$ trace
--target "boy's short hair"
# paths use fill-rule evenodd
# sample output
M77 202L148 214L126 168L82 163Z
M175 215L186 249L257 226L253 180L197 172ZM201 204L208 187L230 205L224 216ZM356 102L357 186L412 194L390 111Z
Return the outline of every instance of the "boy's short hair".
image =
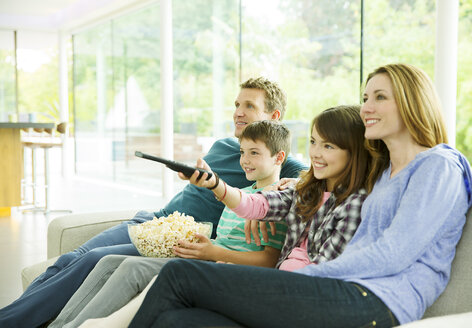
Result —
M266 94L264 104L265 102L266 112L271 113L276 110L280 110L280 120L282 120L284 116L286 109L287 100L285 92L282 90L276 82L269 81L269 80L263 77L259 77L257 78L251 78L244 82L240 84L240 89L259 89L264 90Z
M272 157L281 151L285 152L284 164L290 151L291 137L289 129L280 122L271 120L264 120L262 121L257 121L250 124L245 128L239 137L239 142L243 139L249 139L255 142L258 141L262 141L270 151Z

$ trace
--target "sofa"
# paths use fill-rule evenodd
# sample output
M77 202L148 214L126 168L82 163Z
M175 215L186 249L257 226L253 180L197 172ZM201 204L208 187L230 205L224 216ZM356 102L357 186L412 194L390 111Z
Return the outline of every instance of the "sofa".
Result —
M472 221L472 207L467 214L467 219L460 242L457 247L456 254L452 265L451 278L447 287L434 304L427 309L422 320L407 325L412 328L433 327L441 327L446 322L448 327L472 327ZM21 271L23 290L40 274L61 255L74 249L100 232L131 218L136 214L137 210L126 210L128 211L105 212L77 214L70 214L53 219L48 227L47 238L47 260L25 268Z

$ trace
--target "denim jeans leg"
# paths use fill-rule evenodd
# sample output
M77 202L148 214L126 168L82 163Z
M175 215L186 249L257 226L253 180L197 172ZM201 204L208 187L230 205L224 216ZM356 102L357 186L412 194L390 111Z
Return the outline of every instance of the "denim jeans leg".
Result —
M104 231L91 239L71 252L61 255L55 263L46 269L44 273L39 276L30 284L21 297L28 294L49 279L68 266L71 265L82 256L91 250L100 247L127 244L131 243L127 230L127 225L132 221L127 221Z
M41 284L6 307L0 310L0 327L15 327L20 323L25 327L36 327L54 318L61 310L99 260L103 257L110 254L135 255L139 255L135 247L131 244L113 246L96 248L82 256L76 259L66 267L52 277L48 279Z
M229 265L187 260L176 260L168 263L161 271L156 282L149 291L140 309L129 327L149 326L157 323L164 312L192 308L203 309L216 312L245 327L367 327L375 325L377 327L390 327L396 325L396 320L389 310L375 295L355 284L334 279L312 277L300 274L271 269L237 265ZM182 322L192 323L192 317L185 317L181 315L178 319ZM207 325L211 326L213 322L209 321Z
M159 318L150 328L189 328L196 327L200 328L205 327L232 328L238 327L242 328L243 326L226 317L225 316L215 312L203 309L190 308L164 312ZM191 318L191 320L181 320L181 318Z
M173 260L172 258L151 258L130 256L123 261L95 296L83 309L74 320L63 328L77 327L81 325L84 321L90 318L94 318L105 317L118 310L124 306L141 292L166 263Z
M47 327L52 328L58 328L63 327L68 323L74 320L74 319L100 291L108 279L128 256L126 255L109 255L100 259L96 266L92 270L78 289L69 300L55 320Z

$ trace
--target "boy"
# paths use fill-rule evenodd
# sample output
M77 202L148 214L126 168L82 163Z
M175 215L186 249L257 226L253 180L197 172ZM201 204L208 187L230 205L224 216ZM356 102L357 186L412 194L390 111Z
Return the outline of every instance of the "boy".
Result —
M86 319L106 316L125 305L149 283L153 277L169 259L134 257L111 255L102 259L66 305L58 317L49 327L78 327ZM225 208L217 226L217 238L211 242L206 236L198 235L199 243L182 242L175 249L175 254L184 258L228 262L238 264L274 267L277 261L285 238L286 228L285 224L277 224L276 234L260 246L253 243L247 245L244 232L244 226L245 220L237 217L230 209ZM247 126L241 133L239 138L240 144L240 164L245 173L248 180L256 182L251 186L241 189L246 192L253 193L275 184L279 179L281 167L285 161L290 148L290 132L286 127L274 121L258 121ZM136 310L140 306L135 304ZM129 321L133 318L130 314ZM108 281L103 283L109 277Z

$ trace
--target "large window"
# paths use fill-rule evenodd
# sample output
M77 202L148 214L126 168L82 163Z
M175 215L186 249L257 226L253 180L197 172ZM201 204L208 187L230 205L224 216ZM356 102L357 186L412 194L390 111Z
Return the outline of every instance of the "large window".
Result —
M130 184L144 185L151 189L160 190L160 166L134 157L135 150L160 155L161 102L160 85L160 27L159 4L154 4L133 14L129 14L75 35L74 42L75 61L74 76L76 131L76 165L78 173ZM173 2L174 94L174 152L176 160L192 163L199 157L204 155L215 138L230 135L223 128L228 126L232 130L231 117L234 99L238 89L238 27L237 4L233 1L190 1L177 0Z
M10 31L4 31L0 30L0 121L9 121L9 115L16 114L16 102L15 69L14 37L14 33Z
M35 116L32 120L51 122L58 122L60 117L59 112L58 89L59 82L58 67L58 38L56 33L46 32L18 31L17 36L18 100L19 120L27 120L26 115L31 113Z
M379 66L389 63L405 62L422 68L434 80L435 29L436 10L434 1L388 0L378 0L376 1L365 1L364 28L365 41L364 46L364 74L366 75Z
M150 186L158 179L152 179L154 170L146 168L149 163L134 160L134 150L153 150L155 145L159 145L160 89L158 6L153 6L132 14L108 22L74 36L74 68L76 167L78 173L83 175L103 178L116 181L141 183L151 175Z
M472 0L460 0L459 17L458 59L458 81L457 104L457 116L456 147L467 156L470 162L472 162L472 41L471 37L472 25Z
M359 102L359 62L360 26L359 1L341 1L323 0L319 1L301 0L273 0L259 1L243 0L242 21L242 80L254 76L263 75L279 81L288 96L288 107L284 121L291 131L293 136L292 153L301 158L306 158L307 154L310 121L322 110L341 104L354 104Z
M434 79L434 63L436 7L434 1L396 0L363 1L359 0L193 0L173 0L174 133L174 159L191 163L206 152L215 139L233 135L232 115L239 84L250 77L264 76L278 81L288 96L288 110L284 120L293 133L292 153L306 162L309 129L312 118L322 110L335 105L359 103L361 82L377 66L393 62L406 62L421 67ZM160 2L155 2L142 9L114 18L74 35L74 112L77 172L82 175L146 186L160 191L160 169L156 165L133 157L135 149L160 155L161 100L160 69ZM460 10L457 147L472 159L471 69L472 48L469 33L472 24L470 0L460 0ZM42 53L47 55L41 66L49 72L38 70L32 75L21 63L22 38L19 34L19 86L41 85L40 94L21 90L19 97L20 112L39 110L55 115L57 91L50 89L56 78L54 59L56 55L48 46L42 47ZM0 114L14 110L14 67L12 41L9 35L0 35L0 68L3 78L0 87ZM361 49L361 33L364 37Z
M57 33L43 32L20 31L16 32L3 30L0 34L0 121L14 120L25 121L29 120L55 122L59 120L58 87Z

